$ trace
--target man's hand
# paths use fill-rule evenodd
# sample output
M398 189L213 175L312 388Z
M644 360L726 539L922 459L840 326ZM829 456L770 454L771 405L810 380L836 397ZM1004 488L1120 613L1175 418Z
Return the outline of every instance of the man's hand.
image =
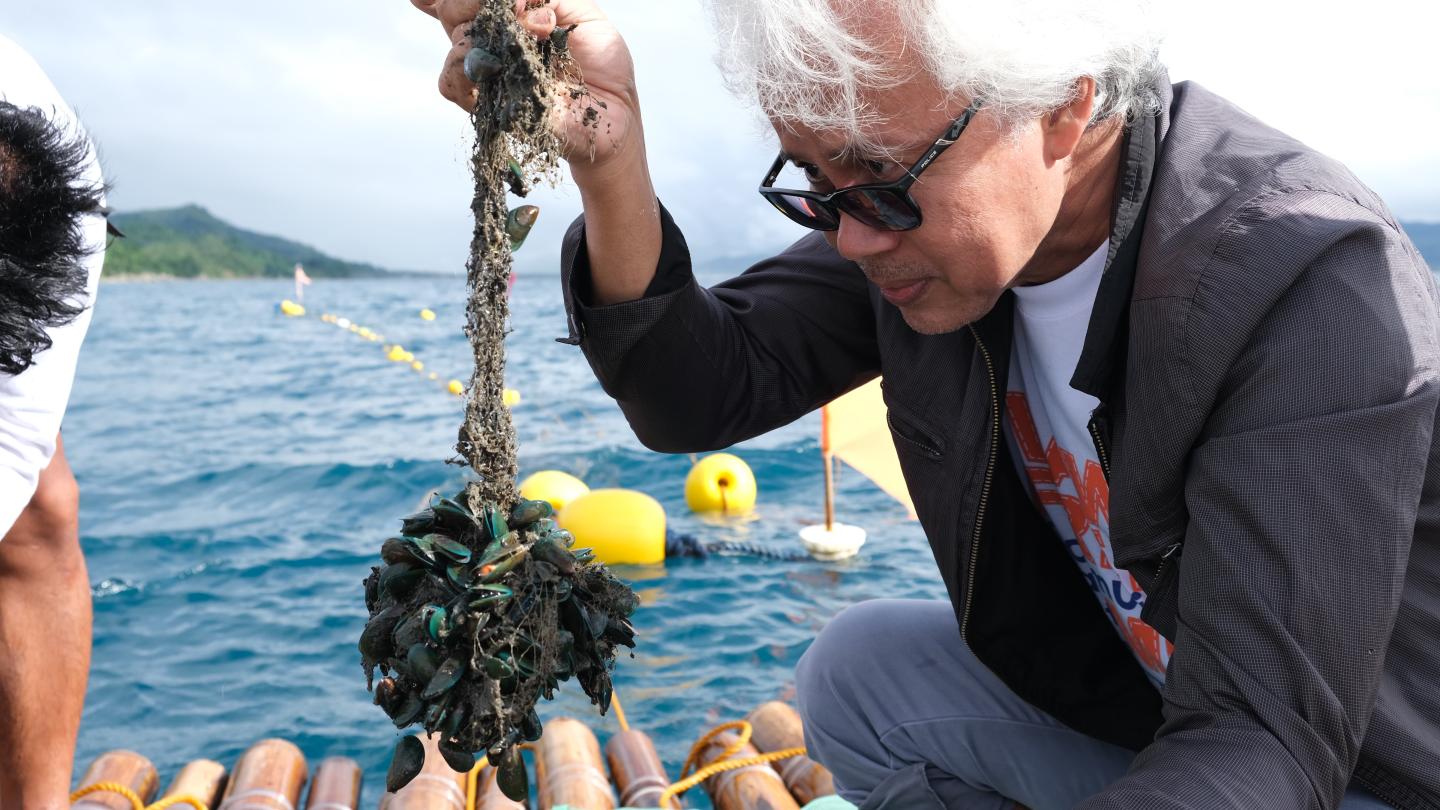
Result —
M538 38L548 37L557 29L569 29L568 46L588 93L573 99L567 87L560 90L551 109L552 127L564 145L564 156L579 173L638 158L643 150L633 61L622 37L593 0L516 0L514 7L524 29ZM483 0L410 0L414 6L439 20L452 41L439 80L440 93L470 113L480 102L484 88L471 81L464 71L465 56L473 48L467 32Z

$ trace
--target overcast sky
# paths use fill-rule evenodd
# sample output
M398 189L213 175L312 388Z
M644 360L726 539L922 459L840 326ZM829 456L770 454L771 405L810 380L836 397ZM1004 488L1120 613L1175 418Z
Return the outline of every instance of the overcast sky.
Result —
M0 30L32 52L101 143L116 208L127 210L198 203L239 226L304 241L338 256L393 268L461 271L470 233L467 119L435 91L436 74L449 45L438 23L401 0L258 0L218 4L199 0L8 0L0 8ZM1174 80L1193 79L1227 96L1257 116L1345 162L1384 197L1402 219L1440 220L1440 58L1435 57L1440 5L1430 0L1332 1L1209 0L1171 3L1171 16L1164 54ZM676 215L698 259L756 255L790 242L798 233L753 192L774 154L775 140L724 92L711 58L712 42L699 0L611 0L603 3L634 51L657 192ZM579 210L578 193L565 187L531 194L543 210L536 234L518 257L523 269L552 270L558 265L558 235Z

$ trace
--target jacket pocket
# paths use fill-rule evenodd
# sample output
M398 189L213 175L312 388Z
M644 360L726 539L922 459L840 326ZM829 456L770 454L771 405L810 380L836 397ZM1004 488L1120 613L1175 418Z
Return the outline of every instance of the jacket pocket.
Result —
M1165 549L1160 556L1137 563L1129 569L1145 589L1145 602L1140 619L1173 643L1178 629L1178 608L1180 592L1180 570L1184 545L1177 541Z
M902 452L909 450L933 461L939 461L943 458L945 445L943 438L936 432L921 425L917 420L900 414L892 407L887 407L887 422L898 451Z

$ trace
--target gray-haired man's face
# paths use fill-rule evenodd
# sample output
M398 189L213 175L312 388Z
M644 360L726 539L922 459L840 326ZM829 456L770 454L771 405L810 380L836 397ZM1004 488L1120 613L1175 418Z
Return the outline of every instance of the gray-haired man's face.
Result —
M1069 162L1057 158L1055 138L1046 121L1030 122L1016 131L1000 126L992 111L983 109L959 138L909 188L924 217L918 229L900 232L877 230L843 215L839 229L826 235L841 255L857 263L914 330L930 335L957 330L989 312L1007 287L1048 280L1059 273L1037 264L1037 251L1056 227L1069 183ZM892 181L902 176L965 107L969 99L948 99L926 79L918 78L867 100L889 123L866 135L891 153L891 157L845 154L847 138L841 133L819 132L795 125L776 124L782 148L795 162L804 164L817 191L857 184Z

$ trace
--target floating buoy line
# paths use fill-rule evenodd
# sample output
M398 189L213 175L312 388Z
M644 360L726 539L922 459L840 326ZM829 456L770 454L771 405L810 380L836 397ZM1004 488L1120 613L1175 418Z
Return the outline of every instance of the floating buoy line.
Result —
M318 320L334 326L368 342L379 343L386 359L390 362L407 366L427 381L436 383L445 391L452 395L462 397L466 395L466 388L458 378L442 378L435 370L427 370L427 364L399 343L389 343L383 334L346 317L326 312L318 316ZM311 317L304 306L286 298L278 306L278 312L290 318L304 318ZM523 401L519 391L511 388L505 388L502 395L503 403L508 407L513 407ZM436 320L436 313L427 307L419 311L419 318L428 322Z

